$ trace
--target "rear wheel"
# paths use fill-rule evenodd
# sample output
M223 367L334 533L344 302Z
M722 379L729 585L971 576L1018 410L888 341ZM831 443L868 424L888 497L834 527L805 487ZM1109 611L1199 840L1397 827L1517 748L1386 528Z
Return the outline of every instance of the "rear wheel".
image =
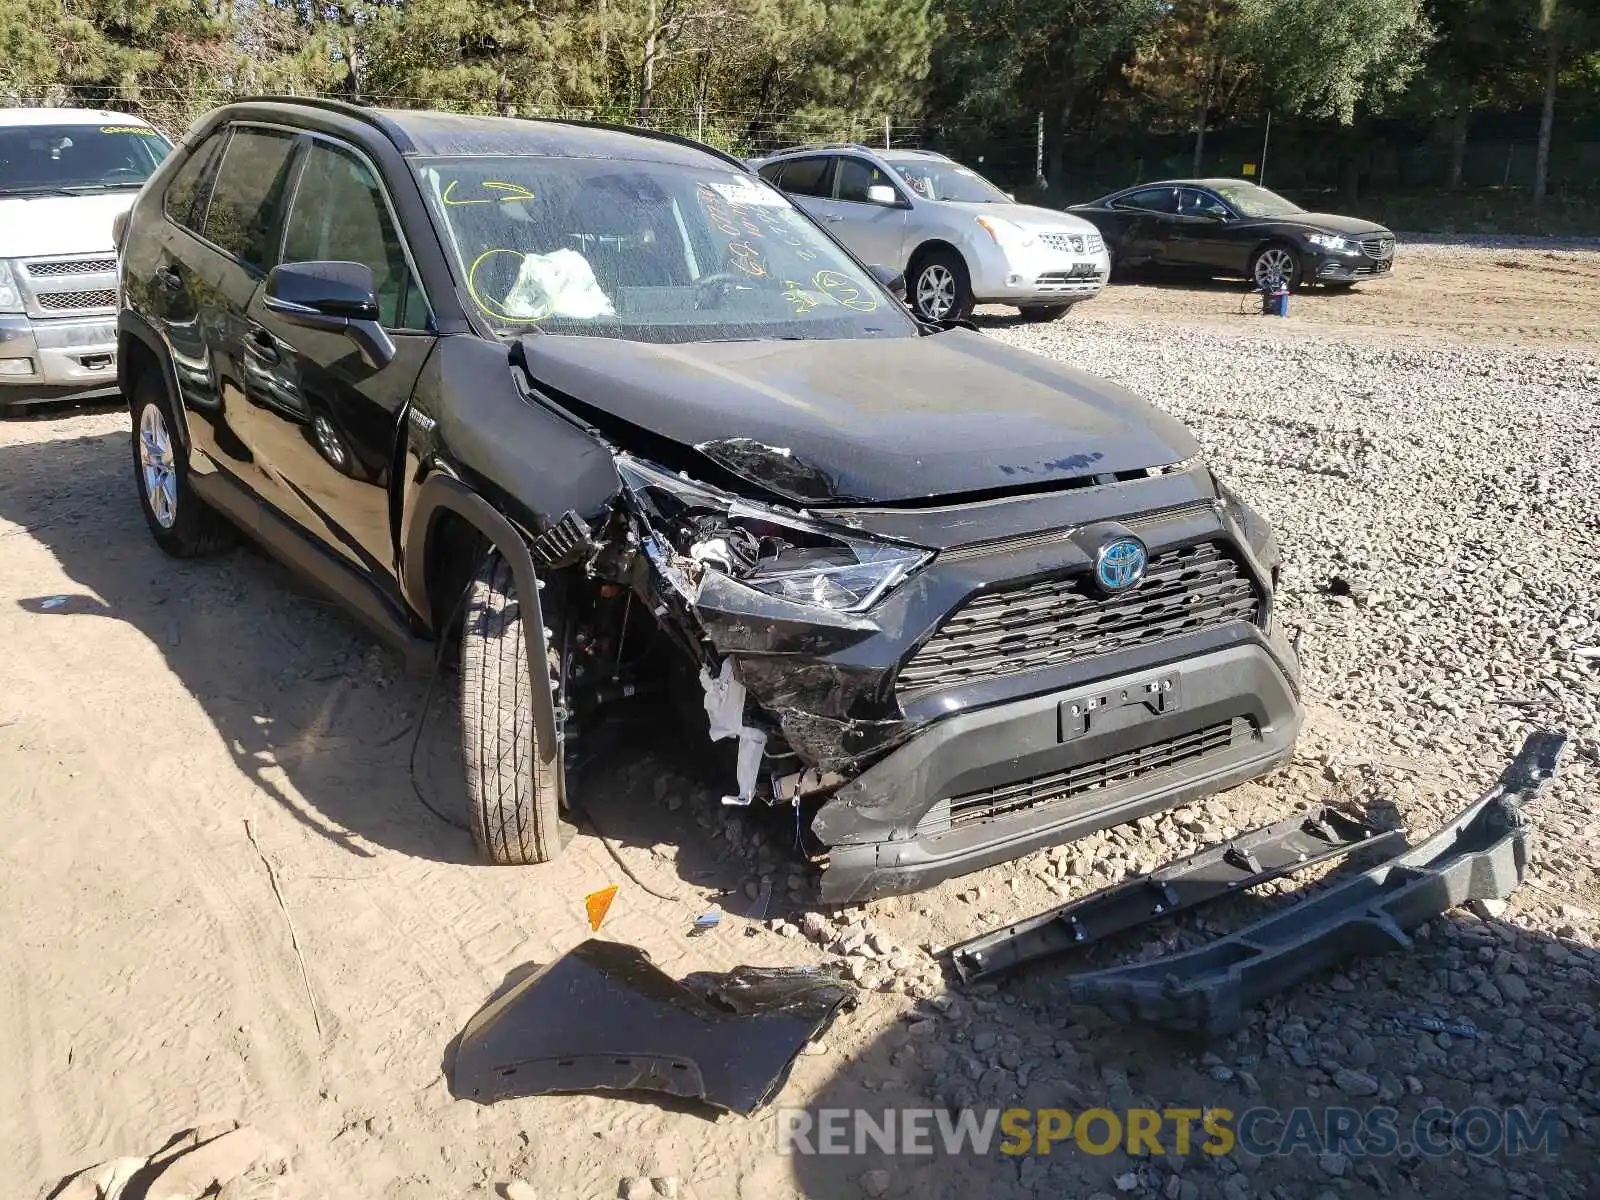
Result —
M132 449L134 473L142 511L154 540L166 553L179 558L202 556L229 548L238 535L224 517L192 493L186 449L176 435L177 424L164 382L156 372L144 371L135 382L130 406L133 417Z
M1068 304L1025 306L1020 308L1021 317L1025 321L1035 323L1042 323L1056 320L1066 315L1074 305Z
M461 636L461 721L470 828L481 854L491 863L509 865L540 863L556 858L562 847L560 812L562 757L560 750L548 764L541 760L532 711L532 688L546 683L530 674L522 617L509 564L496 552L485 562L469 586ZM549 637L545 639L550 677L560 679L560 603L551 588L540 597Z
M959 254L946 250L934 250L922 256L913 265L908 291L909 300L916 314L928 322L941 323L963 319L970 315L974 303L968 270Z

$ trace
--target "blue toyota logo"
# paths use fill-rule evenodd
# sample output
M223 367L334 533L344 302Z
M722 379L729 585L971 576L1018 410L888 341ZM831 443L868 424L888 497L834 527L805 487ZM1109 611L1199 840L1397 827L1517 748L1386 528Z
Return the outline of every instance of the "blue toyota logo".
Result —
M1144 576L1147 563L1147 552L1145 546L1136 539L1125 537L1107 543L1101 547L1096 556L1095 571L1097 581L1107 592L1120 592L1136 586Z

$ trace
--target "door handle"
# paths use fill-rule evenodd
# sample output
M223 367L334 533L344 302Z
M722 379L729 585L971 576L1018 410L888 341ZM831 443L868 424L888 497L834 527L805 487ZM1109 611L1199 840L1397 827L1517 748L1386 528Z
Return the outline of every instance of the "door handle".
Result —
M830 223L835 223L842 222L844 219L842 215L833 214L835 215L826 215L825 220Z
M168 290L178 291L183 287L182 275L178 267L174 266L156 268L154 275Z
M245 351L264 364L272 365L280 362L280 353L273 338L265 330L259 330L245 340Z

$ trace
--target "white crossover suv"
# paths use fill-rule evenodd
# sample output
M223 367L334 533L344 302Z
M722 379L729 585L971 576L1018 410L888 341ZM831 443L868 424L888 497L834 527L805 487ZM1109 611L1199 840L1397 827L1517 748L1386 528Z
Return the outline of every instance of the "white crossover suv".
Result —
M908 301L919 316L935 323L965 318L976 303L1001 303L1018 307L1026 318L1050 321L1101 292L1109 277L1110 263L1102 237L1092 223L1067 213L1019 204L977 173L937 152L916 150L875 150L856 144L826 144L791 148L751 162L761 176L781 188L866 264L905 270Z

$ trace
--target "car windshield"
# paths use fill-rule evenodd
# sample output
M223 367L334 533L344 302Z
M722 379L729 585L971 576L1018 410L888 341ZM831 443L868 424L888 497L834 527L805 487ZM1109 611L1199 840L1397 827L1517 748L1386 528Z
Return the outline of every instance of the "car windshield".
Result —
M1225 183L1212 186L1214 190L1241 216L1253 218L1268 218L1288 216L1302 213L1306 210L1271 191L1254 184L1244 183Z
M889 163L906 183L923 199L985 203L1010 203L1010 198L977 173L957 163L918 159Z
M782 338L854 338L916 335L916 326L897 301L772 187L758 178L708 162L702 166L538 156L422 159L417 169L466 294L479 310L505 334L528 329L656 342Z
M139 188L171 149L169 142L155 130L146 126L105 124L51 125L0 126L0 195L70 193Z

